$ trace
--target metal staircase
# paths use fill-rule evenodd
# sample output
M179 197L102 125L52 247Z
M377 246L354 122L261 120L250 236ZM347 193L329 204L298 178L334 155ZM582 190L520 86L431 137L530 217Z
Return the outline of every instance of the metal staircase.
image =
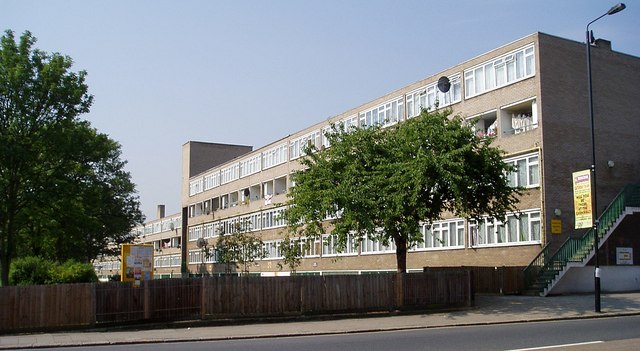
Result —
M525 294L546 296L551 289L571 267L584 267L595 254L594 245L594 229L590 228L581 238L568 238L554 254L551 247L548 243L524 271ZM597 233L599 237L599 245L602 246L626 216L640 211L640 183L626 186L615 198L599 218Z

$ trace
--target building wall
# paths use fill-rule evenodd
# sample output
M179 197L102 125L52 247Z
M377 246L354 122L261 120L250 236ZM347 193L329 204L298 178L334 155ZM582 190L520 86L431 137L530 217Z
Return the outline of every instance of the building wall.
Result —
M525 210L540 209L541 237L536 243L474 246L470 243L469 223L465 222L464 244L453 249L441 249L412 252L408 254L408 268L417 270L427 266L525 266L536 256L542 245L549 241L562 241L562 236L552 236L549 229L554 208L562 209L563 235L571 234L573 225L571 172L586 168L590 165L589 124L584 119L586 108L586 78L584 45L541 33L535 33L397 90L240 157L240 160L258 155L282 144L288 145L298 138L390 101L400 101L406 110L413 93L435 83L442 76L460 75L462 100L450 105L454 113L470 120L479 116L488 123L495 120L496 132L494 145L503 149L507 160L525 155L538 155L540 184L527 189L521 198L518 209ZM639 116L631 108L640 91L630 88L640 73L640 62L637 58L595 48L594 53L594 94L597 98L596 115L604 115L614 128L598 128L598 140L608 140L599 149L599 160L613 159L617 165L612 169L597 167L602 179L601 204L608 202L623 185L638 180L639 155L636 151L640 140L633 133L640 122ZM531 45L534 49L535 75L473 97L465 98L466 85L464 72ZM268 182L284 179L288 188L290 184L289 175L301 166L295 159L188 197L189 182L197 178L191 177L183 182L183 205L186 207L246 189L261 188ZM313 257L304 260L298 271L318 272L395 270L395 254L392 250L385 253ZM188 217L189 227L236 216L267 210L286 201L286 194L280 193L267 200L264 196L235 204L230 207ZM252 265L251 272L276 272L278 260L266 259ZM515 129L514 124L521 111L538 123L525 129ZM260 234L265 241L279 239L283 234L283 228L261 230ZM203 174L234 165L238 158L207 170ZM185 240L189 250L194 250L194 241ZM621 87L627 89L622 93L616 92ZM615 78L607 81L603 76ZM188 151L183 157L189 157Z
M586 52L586 44L546 35L540 35L540 60L545 63L539 67L542 124L544 168L545 212L551 214L556 209L560 209L562 214L553 218L562 220L562 234L550 238L557 242L563 242L568 235L580 235L587 230L574 230L574 220L572 185L572 172L589 169L592 163L591 127L589 115ZM640 113L636 107L640 97L640 91L635 85L640 77L640 59L611 51L610 45L592 46L592 72L596 149L598 208L599 214L625 185L640 181L640 155L637 151L640 146L640 139L636 136L640 127ZM610 159L616 164L612 169L606 165Z

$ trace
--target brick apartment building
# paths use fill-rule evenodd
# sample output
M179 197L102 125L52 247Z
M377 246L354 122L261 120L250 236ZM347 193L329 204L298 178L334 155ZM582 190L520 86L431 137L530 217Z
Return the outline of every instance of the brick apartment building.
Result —
M545 262L569 237L581 237L587 229L574 229L572 173L591 168L591 132L588 106L586 53L585 44L541 33L534 33L368 102L255 150L247 146L192 142L183 144L181 250L184 267L191 273L216 273L224 270L213 258L205 259L196 242L202 237L209 247L214 245L218 235L226 233L239 221L248 221L264 242L269 257L255 261L250 272L265 276L289 274L277 267L282 258L278 246L286 225L277 215L282 212L293 171L300 169L299 159L307 142L320 147L326 142L323 132L334 122L358 127L378 123L389 125L417 116L423 108L448 108L470 121L478 120L475 129L478 134L495 137L493 144L506 152L505 161L517 166L517 172L510 175L513 184L527 188L518 206L520 213L508 215L503 222L486 219L475 222L462 218L446 218L423 226L424 241L408 250L407 261L408 271L420 271L425 267L460 266L527 266L543 251ZM640 183L640 113L637 107L640 100L640 90L635 85L640 79L640 58L613 51L610 42L598 39L591 49L595 126L598 212L602 213L627 184ZM344 252L336 252L328 236L311 244L297 272L312 274L344 274L395 271L394 247L367 240L358 245L349 245ZM638 229L638 220L633 210L620 218L615 227L603 235L600 264L611 267L620 278L640 277L640 240L630 235ZM584 275L594 255L592 250L564 281ZM617 267L616 251L620 246L631 251L631 265ZM448 77L452 87L445 94L437 88L440 77Z

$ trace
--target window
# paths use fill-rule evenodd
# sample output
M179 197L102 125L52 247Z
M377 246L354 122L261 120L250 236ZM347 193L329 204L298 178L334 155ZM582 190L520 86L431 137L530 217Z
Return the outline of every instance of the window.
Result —
M215 172L208 174L204 176L204 190L208 190L216 187L220 185L220 173L219 171L215 171Z
M270 210L262 212L262 229L266 229L285 226L287 224L282 216L284 212L284 207L280 208Z
M386 253L395 252L396 246L392 241L387 244L389 245L385 245L379 240L374 240L366 236L362 241L361 246L361 250L362 254L371 254Z
M262 153L262 159L263 169L266 169L287 162L287 144L286 143L277 146L266 151Z
M304 257L316 257L320 256L320 250L321 244L320 240L314 239L303 238L299 238L297 242L299 243L303 258Z
M409 118L417 116L420 114L423 108L433 110L450 105L461 100L461 86L460 75L459 75L449 77L451 85L450 90L446 93L441 92L437 87L437 83L434 83L407 94L406 98L407 102L407 115Z
M192 196L202 192L203 190L203 178L201 178L190 181L189 186L189 196Z
M349 235L346 241L346 247L340 252L337 247L338 243L338 239L337 235L332 235L326 234L322 236L322 256L353 255L357 255L358 251L358 246L355 238Z
M421 228L421 232L423 241L415 244L410 250L414 251L426 249L439 249L462 248L464 247L464 234L465 228L463 219L457 218L458 219L444 220L435 222L431 224L424 223Z
M469 98L501 87L535 75L534 48L532 44L528 46L481 64L464 71L465 87L465 98Z
M202 225L200 225L198 226L189 227L188 230L188 240L191 241L195 241L200 238L202 238L202 229L203 229Z
M513 187L520 187L531 188L540 186L539 163L539 157L537 153L535 154L531 154L505 160L505 162L516 167L516 171L509 173L509 185Z
M190 250L188 254L188 258L189 264L196 264L203 263L202 260L202 250Z
M500 245L539 243L541 239L540 210L530 210L517 214L508 214L503 222L499 220L490 218L484 218L477 222L470 222L470 238L471 246L493 246Z
M213 223L208 223L203 226L203 237L206 238L210 238L215 236L217 234L214 232Z
M280 246L281 240L274 240L272 241L267 241L263 242L263 249L266 254L265 260L266 259L277 259L282 258L282 253L280 249Z
M361 112L359 115L360 127L370 127L375 125L386 126L392 125L399 122L400 120L404 118L404 104L402 96L394 99L367 111Z
M229 166L221 170L221 179L220 184L225 184L238 179L239 177L239 167L240 167L239 163L235 163L235 164Z
M239 177L241 178L261 171L261 165L262 155L258 154L247 159L241 160L239 164Z
M311 133L301 137L295 139L291 141L289 145L290 159L295 159L300 157L305 154L305 148L309 146L313 146L319 149L322 143L322 135L320 131L315 131Z

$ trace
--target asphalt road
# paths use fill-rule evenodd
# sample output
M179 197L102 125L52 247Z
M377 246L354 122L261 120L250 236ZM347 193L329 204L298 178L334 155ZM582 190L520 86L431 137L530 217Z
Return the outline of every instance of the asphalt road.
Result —
M122 345L45 349L49 350L75 350L118 351L122 350L149 351L181 350L272 351L302 350L307 351L353 351L444 350L471 350L476 351L493 350L569 350L573 351L590 350L636 350L640 348L636 339L640 339L640 316L587 319L462 327L421 329L387 332L346 334L280 338L265 338L221 341Z

